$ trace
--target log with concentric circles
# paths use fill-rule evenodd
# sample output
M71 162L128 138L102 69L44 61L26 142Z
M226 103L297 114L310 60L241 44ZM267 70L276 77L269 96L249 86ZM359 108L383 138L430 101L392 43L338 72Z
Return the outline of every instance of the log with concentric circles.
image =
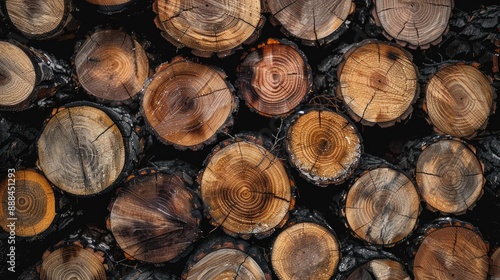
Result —
M258 36L258 32L261 28L265 19L261 14L261 0L230 0L226 1L208 0L178 1L156 0L153 5L153 9L156 14L155 22L157 26L162 32L162 34L169 42L178 47L186 46L193 50L193 53L199 56L208 57L215 53L219 56L225 56L230 54L244 43L255 40Z
M384 167L379 167L365 172L358 178L355 181L349 189L346 195L344 209L342 209L348 227L355 236L370 244L374 244L386 246L391 246L407 238L412 232L416 226L418 216L420 212L420 199L416 188L407 176L395 169Z
M312 109L305 112L299 112L292 120L290 125L287 130L286 145L286 150L289 156L289 160L302 176L317 185L321 186L325 186L329 184L339 184L345 181L353 172L359 164L362 152L362 140L355 125L351 123L347 117L327 109Z
M75 55L74 62L78 81L88 94L106 102L119 102L129 100L138 94L141 90L145 81L149 74L149 64L146 53L140 44L131 36L123 30L111 29L101 29L94 32L80 45Z
M5 231L10 232L10 229L6 227L9 223L9 218L15 218L15 235L25 237L33 237L39 235L50 227L53 222L56 215L56 205L54 192L48 180L41 174L33 169L22 169L15 172L12 177L5 178L0 184L0 218L1 226ZM10 201L9 197L15 199Z
M460 63L445 66L438 70L430 79L427 84L426 88L424 104L424 109L427 113L430 123L434 126L436 131L441 134L446 134L457 137L470 138L476 135L478 131L485 127L489 116L493 112L495 94L490 81L483 73L473 66Z
M200 191L202 199L212 223L217 226L221 226L226 232L232 235L239 235L245 238L252 235L264 236L273 232L275 228L282 225L286 220L288 212L293 205L293 198L291 182L283 163L267 149L253 141L242 140L232 141L227 140L221 143L207 159L206 166L199 176Z
M371 40L366 40L352 46L344 56L343 61L338 69L339 84L337 90L337 94L343 101L349 115L353 120L358 121L365 125L372 125L377 124L383 127L392 126L396 122L408 117L413 110L412 105L417 99L419 91L418 84L418 74L416 66L412 62L412 56L400 47L393 44Z
M420 193L428 208L432 210L450 214L460 214L473 207L482 194L484 185L486 181L483 174L483 166L476 156L472 148L466 144L458 140L441 140L424 148L424 149L418 158L415 172L416 182Z
M329 43L333 34L337 32L345 22L350 13L354 12L354 6L353 1L349 0L272 0L268 0L267 4L272 17L289 33L295 37L301 39L303 43L309 45Z
M237 109L237 100L233 93L233 89L230 83L226 81L226 77L224 73L215 68L178 57L171 62L161 65L152 79L145 87L141 107L141 111L149 127L159 140L166 144L174 145L174 147L182 149L190 148L195 150L200 148L205 144L215 141L217 133L226 130L232 123L232 115Z
M237 81L238 93L250 108L265 116L272 117L277 117L286 116L292 113L301 102L305 99L307 94L311 92L312 82L312 78L311 69L304 54L300 51L296 45L289 41L270 39L266 43L260 45L245 56L244 61L237 67Z
M384 29L384 35L390 39L394 39L402 45L412 48L418 48L425 49L440 42L442 37L448 29L448 22L451 16L454 4L454 0L430 0L426 1L412 0L374 0L375 5L373 13L376 23Z

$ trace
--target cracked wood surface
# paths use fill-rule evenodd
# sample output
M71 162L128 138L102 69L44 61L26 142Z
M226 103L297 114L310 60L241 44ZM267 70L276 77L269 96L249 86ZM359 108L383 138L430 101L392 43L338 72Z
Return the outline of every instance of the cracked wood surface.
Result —
M350 0L268 0L267 5L272 17L284 28L286 32L297 38L302 39L304 43L309 45L327 43L329 39L345 22L350 13L354 12L354 3Z
M243 62L236 69L237 77L236 85L238 88L238 93L250 108L265 116L272 117L284 117L292 113L307 97L312 92L312 72L305 56L293 42L282 40L268 39L266 43L262 44L245 55Z
M348 227L354 235L367 243L386 246L392 246L408 237L413 231L417 225L417 221L420 210L420 200L415 186L406 175L392 168L381 167L366 171L358 178L354 182L346 194L345 199L345 204L342 210Z
M81 44L75 54L74 63L78 81L88 94L97 98L105 102L119 102L130 100L140 92L146 79L149 77L149 62L146 53L140 44L131 36L123 30L113 29L101 29L94 32Z
M374 0L375 6L372 12L376 22L380 26L384 29L384 35L389 39L395 39L399 44L413 48L418 48L425 49L440 42L443 35L448 31L448 22L451 16L454 4L454 0L429 0L425 1L411 0Z
M332 232L326 228L318 224L310 222L301 222L286 228L278 235L272 244L271 262L274 270L279 279L294 279L298 280L303 279L329 280L335 274L340 258L340 246L338 240Z
M223 228L229 235L239 235L244 238L248 238L252 235L265 236L269 235L286 221L289 209L293 207L292 185L288 174L282 162L263 146L247 141L227 141L222 143L220 148L216 148L207 160L205 169L200 173L199 180L201 196L212 223Z
M203 214L197 209L200 207L198 199L191 189L192 178L186 179L172 169L147 168L139 171L128 179L119 190L114 200L110 206L109 227L119 246L132 258L150 263L162 263L176 259L188 251L191 245L199 239L201 232L199 226Z
M353 172L359 164L362 151L362 140L355 125L348 119L342 115L327 109L313 109L305 112L299 113L292 119L287 131L287 137L285 138L286 150L289 156L289 161L300 173L305 178L315 184L321 186L326 186L329 184L340 184L350 177Z
M390 280L394 279L405 280L409 280L411 279L402 263L396 261L391 259L386 259L382 258L372 260L360 266L350 273L346 280Z
M238 103L236 98L233 94L233 88L222 71L205 65L180 58L176 58L171 63L163 64L158 68L156 73L145 87L141 107L141 112L150 128L160 141L180 149L189 148L195 150L202 148L204 144L209 144L215 141L218 132L225 131L232 123L232 114L236 111Z
M433 125L436 131L441 134L446 134L457 137L472 138L487 125L488 118L494 109L496 95L491 84L490 79L474 66L462 63L455 63L453 64L445 65L434 74L427 83L423 107L427 113L429 122Z
M337 94L343 101L349 115L354 121L359 121L365 125L371 125L377 124L383 127L392 126L396 122L408 117L413 109L412 105L417 100L419 93L417 68L412 62L412 57L410 53L395 45L389 43L373 40L366 40L351 47L345 55L341 64L338 69L338 76L339 82L337 90Z
M156 0L153 5L153 9L157 15L155 22L158 28L162 31L162 35L170 42L178 47L190 47L196 55L208 57L215 53L219 56L225 56L230 54L237 48L243 44L256 39L258 35L257 34L263 24L264 20L261 14L261 4L260 0L245 0L241 1L231 0L222 2L217 0L172 1L160 0Z
M483 193L483 187L486 181L483 175L483 167L481 163L477 158L473 149L463 142L456 140L441 140L424 148L417 161L415 173L416 181L420 194L425 202L427 207L433 211L438 211L449 214L461 214L472 208Z

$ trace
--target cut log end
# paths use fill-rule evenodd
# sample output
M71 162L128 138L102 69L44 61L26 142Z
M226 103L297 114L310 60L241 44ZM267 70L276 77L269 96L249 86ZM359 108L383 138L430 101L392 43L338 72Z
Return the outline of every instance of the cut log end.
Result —
M457 140L442 140L425 147L418 159L416 169L416 180L419 191L423 199L426 203L429 209L445 213L462 214L467 210L472 208L483 193L483 187L486 181L483 175L483 167L473 151L465 144Z
M97 194L107 189L117 180L125 166L127 150L123 139L123 135L118 125L109 116L105 111L93 106L73 106L75 107L62 108L53 115L46 124L37 143L38 155L38 166L52 183L62 190L71 194L85 196Z
M412 56L401 48L391 44L371 40L367 40L353 46L345 55L343 63L339 67L338 73L339 83L337 94L343 101L348 113L354 120L366 125L378 124L383 127L390 126L399 121L408 117L413 110L412 105L417 100L419 92L418 83L418 73L416 67L412 62Z
M149 126L160 140L166 144L171 144L178 148L184 149L189 148L195 150L214 141L218 133L228 128L232 123L232 114L236 111L238 102L233 94L233 89L230 83L226 81L224 74L214 68L179 58L168 64L162 65L145 89L141 107L141 111Z
M143 169L135 176L131 176L119 191L117 196L110 208L110 229L120 247L130 256L135 259L151 263L161 263L177 259L189 250L191 245L199 239L201 232L199 226L202 215L198 209L200 206L198 200L193 191L189 189L190 185L184 179L174 172L165 170L160 171L153 169Z
M279 279L331 279L337 269L340 258L340 249L339 244L335 236L327 229L315 223L305 222L307 223L298 223L287 228L278 235L272 246L272 251L271 260L274 271Z
M105 266L103 264L103 258L94 253L92 249L85 249L79 246L73 245L67 245L49 253L43 260L40 270L40 280L61 279L90 279L103 280L107 279Z
M479 234L475 231L464 226L456 225L451 225L438 228L434 228L426 232L421 243L418 248L413 264L413 272L416 279L451 279L455 278L466 279L487 279L488 269L489 264L488 259L488 246Z
M109 102L119 102L131 99L140 92L145 81L149 74L149 63L146 53L140 44L131 36L122 30L105 29L96 31L85 40L76 53L74 61L77 75L79 82L83 87L87 93L101 100Z
M404 266L400 263L394 260L381 258L383 259L375 259L368 262L357 268L352 272L351 272L347 278L347 280L388 280L393 279L410 280L411 278L405 270Z
M222 2L215 0L204 1L200 0L191 1L187 2L178 0L174 1L156 0L154 4L154 8L157 15L155 21L158 28L163 31L162 35L173 44L179 47L185 46L193 49L196 54L200 56L208 57L215 53L221 56L227 55L244 43L248 43L249 39L254 37L254 33L258 32L263 24L263 18L261 15L261 0L249 0L239 1L231 0L226 2Z
M266 44L262 44L256 49L247 54L243 62L237 69L237 73L238 79L236 84L239 89L239 93L249 107L255 110L260 114L265 116L274 117L286 116L292 113L295 109L305 98L308 93L310 93L312 85L312 78L311 69L304 54L292 42L269 39Z
M493 251L493 252L490 257L490 261L489 276L491 280L495 280L500 279L500 246Z
M330 36L340 30L350 13L354 12L354 3L350 0L334 0L336 1L326 0L317 1L303 0L296 1L290 0L268 0L267 5L272 17L289 33L293 36L302 40L304 44L310 45L313 44L325 44L331 41Z
M245 141L239 141L231 143L222 142L223 147L209 157L206 167L199 177L201 196L213 224L222 227L228 234L246 237L254 235L263 237L272 233L275 227L281 226L286 220L289 210L293 205L292 185L284 165L277 157L260 145Z
M438 132L442 134L447 134L456 137L470 138L475 136L477 132L485 127L488 119L494 108L494 103L495 93L491 85L491 81L480 71L471 65L463 64L455 64L445 66L432 76L427 85L424 103L424 110L426 110L429 120Z
M416 188L406 175L396 170L383 167L370 170L362 174L349 189L346 195L343 213L346 219L347 225L354 235L368 243L386 246L392 246L408 237L413 231L416 226L419 213L420 213L420 202L418 193Z
M54 192L49 182L43 175L32 169L23 169L13 173L13 176L5 179L0 186L0 209L3 213L0 217L2 228L8 232L11 230L5 227L9 224L8 218L16 218L15 227L15 235L23 237L34 237L47 230L54 220L56 213L56 205ZM9 192L12 193L13 189L15 193L15 210L10 210L9 202L11 202Z
M454 4L453 0L410 1L374 0L375 6L372 13L376 23L384 29L384 35L390 40L394 39L400 44L414 49L418 48L425 49L432 45L439 43L442 37L448 30L448 22L451 16Z
M344 182L353 172L359 163L362 151L362 142L356 127L345 117L339 114L329 110L324 109L322 110L310 110L303 114L298 114L291 124L287 131L286 148L292 165L300 171L302 176L319 186L325 186L329 184L338 184Z

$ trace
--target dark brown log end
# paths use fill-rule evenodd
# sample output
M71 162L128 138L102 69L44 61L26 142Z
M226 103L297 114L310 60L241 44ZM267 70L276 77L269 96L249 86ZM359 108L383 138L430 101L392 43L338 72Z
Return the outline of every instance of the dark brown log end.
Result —
M236 111L238 103L236 98L233 94L234 89L230 83L226 81L226 76L220 71L205 65L180 58L176 58L171 63L160 66L150 82L145 86L141 107L141 111L150 128L163 143L173 145L177 148L184 149L189 148L195 150L216 140L217 133L226 130L232 123L232 114Z
M299 171L302 176L317 185L321 186L325 186L329 184L339 184L345 181L351 175L358 165L362 154L362 140L355 125L351 123L349 119L339 114L327 109L313 109L305 112L299 112L292 120L290 125L287 130L286 145L286 149L291 163Z
M407 118L413 110L412 104L417 100L419 94L418 79L418 72L410 54L396 45L372 40L366 40L351 47L349 51L344 55L344 61L339 65L338 74L339 83L336 95L342 99L349 115L356 121L360 121L365 125L371 125L378 124L382 127L392 126L396 122Z
M469 146L458 140L453 140L441 140L428 146L426 146L418 158L415 172L416 180L419 192L429 209L449 214L462 214L466 211L472 208L483 193L483 187L486 181L483 174L483 166L476 156L474 152Z
M392 246L408 237L416 227L418 216L420 212L420 199L416 188L407 176L400 172L391 168L382 167L366 171L358 178L354 182L346 194L343 214L346 220L347 226L355 236L370 244L386 246Z
M426 88L424 104L424 109L427 113L430 122L438 133L450 135L456 137L470 138L475 136L479 130L484 129L487 123L488 118L493 111L495 94L490 80L480 71L471 65L460 63L447 65L438 70L430 79L427 84Z
M312 76L311 69L304 54L300 51L296 45L291 42L282 40L269 39L266 43L260 45L245 56L244 61L237 67L237 74L238 78L236 84L239 90L239 94L249 107L262 115L270 117L279 117L286 116L292 113L295 109L306 97L311 92L312 84Z

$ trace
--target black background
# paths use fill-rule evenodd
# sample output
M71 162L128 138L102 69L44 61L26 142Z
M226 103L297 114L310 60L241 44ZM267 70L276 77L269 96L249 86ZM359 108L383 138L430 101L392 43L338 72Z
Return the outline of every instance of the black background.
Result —
M125 12L113 15L108 15L97 12L94 7L82 1L77 1L78 10L74 15L81 21L81 25L74 39L59 41L52 40L46 41L27 40L16 34L5 21L1 39L14 38L33 47L46 51L70 64L75 48L75 44L83 39L98 26L122 27L135 34L140 41L149 45L146 50L151 56L151 64L153 69L161 63L168 61L177 55L193 58L188 49L177 49L161 37L160 32L153 23L154 15L151 8L151 1L141 1ZM108 215L107 206L114 193L112 191L92 198L72 198L72 202L76 210L81 210L83 214L80 218L64 230L52 234L39 242L20 242L17 247L19 256L17 263L19 272L40 260L44 250L66 237L70 233L84 225L93 224L105 229L104 218ZM425 120L422 112L417 108L409 119L390 128L368 127L357 124L362 137L366 153L382 157L394 163L394 154L399 152L398 147L410 140L430 135L432 130ZM323 214L341 240L348 239L355 241L346 230L342 222L331 210L333 197L346 188L346 184L321 188L304 181L295 170L290 171L298 187L297 206L316 210ZM500 244L500 199L491 192L485 192L473 210L457 217L475 225L493 248ZM156 160L183 159L199 170L214 145L210 145L199 151L179 151L159 143L153 138L153 143L147 150L141 166ZM241 101L231 134L247 131L259 132L270 136L278 131L280 120L269 119L258 115L247 108ZM356 42L361 37L356 32L348 31L336 41L324 47L305 46L293 38L287 39L294 41L305 54L315 74L318 63L326 58L339 46ZM41 130L44 121L50 114L52 106L45 108L35 108L15 113L5 112L0 114L5 118ZM244 53L243 49L226 58L199 58L200 62L218 66L226 72L231 83L235 82L235 69ZM288 38L278 28L266 21L260 37L253 45L243 47L247 49L270 38ZM406 241L386 250L407 262L411 259L408 250L414 243L415 234ZM471 11L488 5L499 4L496 0L482 1L470 1L462 0L455 3L455 11ZM58 106L73 100L93 100L76 88L71 97L60 100L54 100L53 106ZM424 209L420 216L419 225L423 225L440 215ZM174 264L169 264L165 267L177 275L184 269L185 258ZM497 114L493 114L490 119L487 130L493 132L498 132L500 125ZM264 252L268 252L270 238L260 240L253 239L249 241L263 248ZM34 167L36 154L30 154L23 166ZM204 225L205 236L209 236L210 226ZM1 279L15 279L14 274L8 274ZM131 107L131 113L137 112L137 108ZM414 61L419 68L421 61ZM388 40L379 35L378 39ZM357 21L357 13L352 17Z

